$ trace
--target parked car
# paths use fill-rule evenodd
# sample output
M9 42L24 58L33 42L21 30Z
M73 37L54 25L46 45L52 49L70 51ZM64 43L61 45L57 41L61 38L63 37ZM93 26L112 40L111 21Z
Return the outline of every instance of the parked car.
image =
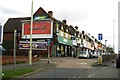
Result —
M120 68L120 54L118 54L118 56L116 60L116 68Z
M78 58L82 57L85 58L90 58L90 54L86 51L82 51L78 54Z
M92 57L97 58L98 57L98 53L96 52L95 51L92 55Z

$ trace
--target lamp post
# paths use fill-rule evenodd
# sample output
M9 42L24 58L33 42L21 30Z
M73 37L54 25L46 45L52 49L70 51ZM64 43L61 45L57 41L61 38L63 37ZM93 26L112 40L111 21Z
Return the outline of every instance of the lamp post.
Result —
M14 69L16 69L16 32L18 31L14 30Z
M31 20L30 33L30 45L29 58L29 64L31 67L32 63L32 33L33 21L33 0L32 0L31 9Z
M105 55L106 53L106 44L107 40L105 40Z

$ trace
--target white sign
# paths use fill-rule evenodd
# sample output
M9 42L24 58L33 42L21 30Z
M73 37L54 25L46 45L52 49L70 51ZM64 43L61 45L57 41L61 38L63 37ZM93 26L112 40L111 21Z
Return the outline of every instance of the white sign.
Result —
M2 44L3 40L3 28L0 24L0 44Z

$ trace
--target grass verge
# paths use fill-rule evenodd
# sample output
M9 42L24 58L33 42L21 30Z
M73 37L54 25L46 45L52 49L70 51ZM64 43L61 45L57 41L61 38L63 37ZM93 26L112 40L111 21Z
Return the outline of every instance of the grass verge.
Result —
M23 75L34 71L34 69L29 67L30 68L24 68L13 70L8 70L1 72L5 75L2 76L3 80L5 78L15 78Z

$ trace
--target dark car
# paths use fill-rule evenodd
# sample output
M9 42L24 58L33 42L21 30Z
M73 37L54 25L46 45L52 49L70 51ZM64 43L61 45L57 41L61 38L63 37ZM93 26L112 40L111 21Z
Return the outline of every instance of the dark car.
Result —
M116 68L120 68L120 54L118 54L118 56L116 60Z

